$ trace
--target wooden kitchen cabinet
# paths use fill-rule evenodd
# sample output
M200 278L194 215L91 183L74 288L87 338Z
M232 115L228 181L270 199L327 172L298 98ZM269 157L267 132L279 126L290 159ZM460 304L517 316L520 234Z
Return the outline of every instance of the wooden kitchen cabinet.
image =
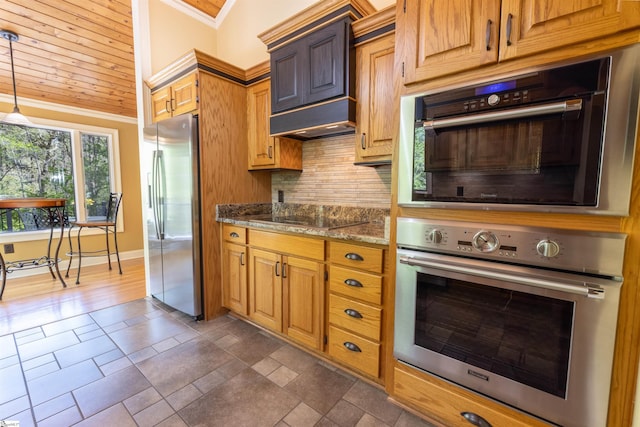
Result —
M394 97L394 47L395 39L393 33L356 47L356 96L357 102L356 111L357 121L355 146L356 150L355 164L377 164L390 163L393 150L393 121Z
M285 334L294 341L321 351L323 344L324 300L324 241L315 239L256 230L249 230L249 247L249 316L253 321L274 331Z
M223 305L234 312L245 316L248 315L248 295L247 260L246 233L246 228L227 224L224 224L222 234L223 239L222 248L222 287Z
M465 427L471 425L469 421L463 417L462 413L472 413L481 417L493 427L541 427L550 425L541 421L528 416L521 412L512 409L432 376L397 362L394 371L394 398L429 416L430 420L434 421L440 425L456 427Z
M248 170L277 169L302 170L302 141L281 137L271 137L269 129L271 110L270 80L268 79L250 86L247 91L247 110L248 162Z
M193 111L198 108L198 92L197 73L193 72L184 77L178 79L174 82L156 91L151 94L151 107L152 121L156 122L164 119Z
M397 11L398 25L397 32L404 42L403 63L405 85L471 69L509 59L530 55L544 51L602 37L640 26L640 5L636 2L609 0L594 2L578 0L568 0L563 2L530 0L460 0L449 2L442 2L434 0L406 0L405 7L399 7Z
M328 353L334 359L362 373L374 378L379 378L383 361L382 342L383 301L382 294L384 263L384 250L380 247L365 246L356 244L331 241L330 246L329 262L330 260Z

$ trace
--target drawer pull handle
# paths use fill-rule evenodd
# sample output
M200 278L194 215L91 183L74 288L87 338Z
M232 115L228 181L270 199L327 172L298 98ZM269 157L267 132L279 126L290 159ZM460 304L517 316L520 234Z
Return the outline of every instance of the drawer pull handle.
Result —
M234 231L235 232L231 232L230 235L230 237L234 238L238 238L240 237L238 233Z
M461 412L461 415L470 423L478 427L492 427L490 423L488 422L482 417L472 412Z
M344 342L343 344L345 348L351 351L356 352L361 352L361 349L355 344L351 342Z
M360 255L356 253L347 253L346 255L345 253L345 258L356 261L364 261L364 258Z
M359 319L362 319L363 317L357 310L351 309L345 309L344 311L348 316Z
M347 279L343 282L347 285L353 287L363 287L363 285L358 281L354 279Z

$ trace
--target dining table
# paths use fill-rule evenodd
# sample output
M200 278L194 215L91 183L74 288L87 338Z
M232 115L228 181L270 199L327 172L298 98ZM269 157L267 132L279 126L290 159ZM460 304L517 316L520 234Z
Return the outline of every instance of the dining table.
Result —
M31 197L25 197L23 198L0 198L0 215L11 215L12 210L25 208L38 209L46 212L48 216L49 230L49 234L46 253L42 255L31 258L13 261L5 260L0 250L0 301L5 288L8 273L16 270L41 267L48 267L49 271L54 279L58 279L66 289L66 284L60 271L59 266L59 254L64 235L64 211L67 199L61 198ZM60 229L60 237L55 248L55 252L52 258L51 250L56 223Z

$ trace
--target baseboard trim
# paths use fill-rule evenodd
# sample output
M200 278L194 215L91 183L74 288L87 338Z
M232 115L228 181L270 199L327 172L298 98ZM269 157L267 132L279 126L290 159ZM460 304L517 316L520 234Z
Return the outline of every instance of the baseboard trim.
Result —
M45 268L32 268L23 270L17 269L11 271L7 276L8 279L12 278L27 277L45 273L48 274L48 270ZM86 267L96 265L107 264L107 256L100 256L98 257L87 257L83 258L82 267ZM119 255L121 261L139 258L144 258L144 249L139 250L120 252ZM61 272L65 272L69 261L67 258L59 262L59 268ZM111 254L111 262L117 262L116 256ZM72 264L71 268L77 268L77 259Z

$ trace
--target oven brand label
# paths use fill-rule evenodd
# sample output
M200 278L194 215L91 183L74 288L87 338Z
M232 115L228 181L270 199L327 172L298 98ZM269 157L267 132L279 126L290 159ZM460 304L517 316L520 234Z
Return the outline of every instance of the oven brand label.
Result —
M488 381L489 381L489 376L483 374L472 370L470 369L468 369L467 373L470 375L483 380Z

